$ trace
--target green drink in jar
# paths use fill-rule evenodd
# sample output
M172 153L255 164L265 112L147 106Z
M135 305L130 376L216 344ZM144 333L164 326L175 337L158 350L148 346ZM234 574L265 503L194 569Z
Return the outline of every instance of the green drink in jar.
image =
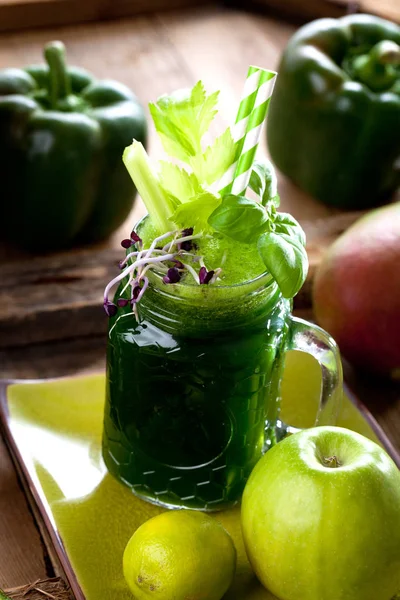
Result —
M216 95L206 96L201 82L191 90L160 98L150 110L167 152L185 163L184 168L165 161L155 175L146 153L137 141L125 151L124 160L150 212L123 243L127 250L120 275L106 288L105 307L110 319L107 361L107 383L103 443L103 455L109 471L138 495L162 506L217 510L238 503L249 473L265 451L288 431L279 420L280 383L286 349L295 348L312 352L323 365L324 385L318 422L333 422L341 387L341 366L336 346L326 333L315 326L291 317L292 298L304 281L307 267L303 231L293 218L276 210L279 202L272 165L254 161L255 145L250 167L245 156L249 131L260 128L248 99L253 84L256 94L264 95L271 79L263 70L251 68L237 122L246 121L245 138L233 139L230 128L205 151L200 140L214 113ZM114 303L107 298L110 288L119 282ZM248 185L258 197L253 200L243 195Z

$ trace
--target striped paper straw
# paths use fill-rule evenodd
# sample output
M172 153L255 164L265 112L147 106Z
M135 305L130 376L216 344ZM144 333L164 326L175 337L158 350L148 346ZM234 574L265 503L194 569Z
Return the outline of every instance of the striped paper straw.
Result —
M248 72L241 101L232 134L236 144L236 153L234 162L219 181L219 190L221 195L232 193L236 195L244 194L248 185L255 156L258 146L263 124L266 117L276 78L277 72L262 69L251 65Z

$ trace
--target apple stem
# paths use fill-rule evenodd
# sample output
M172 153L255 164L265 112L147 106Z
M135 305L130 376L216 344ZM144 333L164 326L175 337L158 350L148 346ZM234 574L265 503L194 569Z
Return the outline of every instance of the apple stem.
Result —
M338 468L342 466L342 463L341 463L336 455L334 455L332 456L323 458L324 465L328 467L329 468Z

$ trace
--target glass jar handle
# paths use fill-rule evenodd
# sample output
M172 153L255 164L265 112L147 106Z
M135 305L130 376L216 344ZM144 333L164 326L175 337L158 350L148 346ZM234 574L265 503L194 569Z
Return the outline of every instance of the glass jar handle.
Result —
M343 385L343 378L342 365L340 357L340 353L336 343L330 335L321 328L314 324L299 318L291 316L288 342L287 347L288 350L299 350L310 354L315 357L321 366L322 374L322 387L320 401L315 423L315 425L335 425L341 405Z

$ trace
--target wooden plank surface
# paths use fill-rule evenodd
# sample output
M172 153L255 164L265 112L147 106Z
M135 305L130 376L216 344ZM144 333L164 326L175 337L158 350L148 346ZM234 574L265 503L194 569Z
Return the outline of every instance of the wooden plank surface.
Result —
M352 11L356 11L359 5L353 0L285 0L283 3L282 0L250 0L250 7L256 7L261 10L273 10L278 14L303 21L326 17L335 18L340 17ZM241 0L233 0L232 4L239 7Z
M42 0L0 0L0 31L21 30L39 27L54 26L124 17L163 10L168 10L208 4L207 0L200 3L194 0ZM393 21L400 22L400 4L397 0L286 0L226 0L227 6L235 6L242 9L256 8L266 11L274 11L279 14L303 21L326 17L336 18L354 12L364 12L374 14Z
M153 12L159 10L182 8L200 4L195 0L58 0L0 0L0 31L21 30L39 27L54 26L93 21L98 21ZM208 3L204 0L202 4Z
M357 13L368 13L400 23L400 4L398 0L283 0L251 0L246 4L246 8L255 7L263 11L272 10L279 15L297 19L302 22L319 18L337 18L348 14ZM243 0L231 0L230 4L237 6L244 6Z
M52 566L46 563L46 552L37 527L30 512L26 498L22 491L9 455L0 435L0 587L4 588L22 585L39 578L43 578L52 574ZM4 362L0 358L0 363L4 369Z
M235 113L248 65L252 63L267 67L276 67L281 50L294 30L293 26L273 19L215 7L184 12L180 12L55 29L4 34L0 39L0 67L21 65L41 61L41 47L50 39L61 39L66 43L71 63L80 65L92 71L99 77L113 77L133 88L144 104L161 94L193 83L201 77L209 90L222 89L221 100L226 123L217 122L217 128L222 129ZM18 486L14 470L4 447L0 442L0 587L12 587L52 575L51 567L47 567L42 544L22 493ZM59 376L104 368L105 336L101 335L16 348L7 348L0 351L1 377L37 378ZM282 210L290 211L301 221L310 223L317 238L327 216L336 212L316 202L279 175ZM378 418L395 442L400 440L400 399L392 398L385 394L378 400ZM129 232L133 224L145 211L138 202L126 223L108 243L99 247L98 251L119 248L119 240ZM28 269L30 257L4 245L0 251L2 263L24 258ZM161 149L151 131L150 149L152 156L161 156Z

